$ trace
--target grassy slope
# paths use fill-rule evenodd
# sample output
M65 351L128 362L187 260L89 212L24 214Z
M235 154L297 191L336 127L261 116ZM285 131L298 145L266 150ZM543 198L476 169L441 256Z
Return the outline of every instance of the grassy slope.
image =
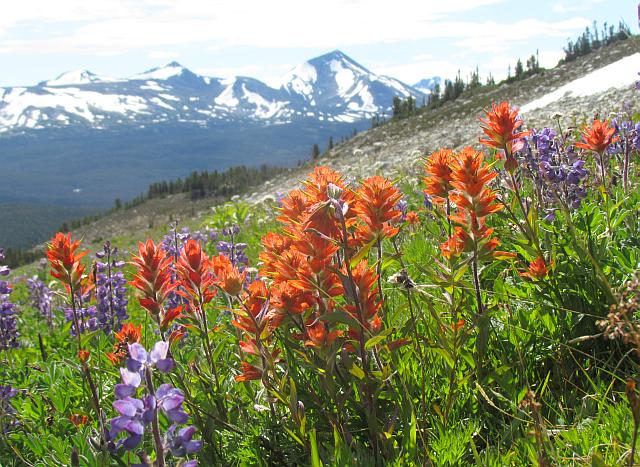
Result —
M603 317L606 312L585 259L575 254L562 226L544 225L550 248L558 259L554 282L535 284L518 277L519 263L509 267L489 266L483 271L488 303L496 316L491 336L494 371L492 384L480 392L471 382L468 353L461 362L457 400L446 423L441 415L448 389L447 366L437 343L443 332L426 311L434 307L446 317L445 299L431 277L432 258L439 257L438 243L443 239L442 227L429 215L415 231L404 230L399 243L412 278L429 293L416 296L416 304L423 312L419 329L429 353L420 362L409 346L402 348L396 372L406 379L415 401L419 392L418 373L426 379L429 404L425 432L429 439L428 448L436 465L535 465L539 447L534 435L535 425L530 410L520 404L527 386L536 390L544 418L542 440L553 465L620 465L630 446L631 415L624 401L623 378L638 370L628 359L621 364L622 350L597 338L575 343L573 339L595 332L594 319ZM45 446L39 457L50 466L67 462L71 442L86 456L92 455L84 440L90 429L73 427L65 418L67 413L85 410L78 402L82 393L70 355L73 345L66 331L50 333L27 306L22 321L25 341L34 342L39 332L45 335L45 348L50 352L48 363L41 362L37 346L29 345L21 356L31 363L12 371L13 379L35 396L21 399L19 408L26 416L28 442L23 445L30 458L38 458L38 446ZM234 401L228 415L241 425L241 434L226 434L219 440L229 461L254 463L257 455L266 463L278 454L293 462L307 463L303 450L274 430L267 414L253 409L254 392L227 380L228 400ZM587 232L583 219L591 218L596 252L602 255L606 270L616 286L638 265L638 221L630 214L638 211L640 196L637 191L624 198L625 205L613 211L614 222L621 222L616 230L607 229L597 196L593 196L577 216L579 230ZM209 200L193 205L182 197L153 201L137 208L135 224L130 213L121 212L85 234L94 249L111 231L118 236L118 242L125 246L148 236L158 239L167 212L182 213L195 226L207 219ZM332 154L347 153L367 138L371 140L414 135L420 125L438 125L437 120L455 119L456 106L451 104L438 111L439 116L424 114L379 128L353 139ZM268 229L276 229L273 210L260 207L243 230L240 240L248 242L251 258L256 259L259 237ZM409 320L404 292L385 285L390 312L386 324L402 329ZM518 251L517 231L503 218L492 220L506 250ZM311 426L317 429L323 460L335 455L331 430L322 424ZM95 344L94 363L108 369L100 377L113 383L118 375L99 355L110 346L102 338ZM221 364L230 375L239 366L233 350L222 353ZM473 113L492 97L482 94L460 103ZM298 389L312 420L315 405L302 384ZM410 193L417 186L416 172L400 181L404 192ZM409 457L402 443L395 465L411 465L417 457ZM394 434L410 432L409 420L400 413ZM360 465L371 465L356 442L353 448ZM144 322L144 312L132 305L131 312L137 322ZM410 207L417 208L422 200L410 195ZM461 313L470 313L472 299L462 309ZM180 355L189 356L189 349L182 349ZM463 112L459 118L476 118ZM563 288L559 298L554 287ZM58 391L62 381L67 391ZM273 184L262 192L273 191ZM587 66L584 59L577 66ZM200 384L194 376L192 384Z
M459 147L477 142L476 118L492 102L507 100L517 105L522 105L551 91L587 73L640 50L640 37L634 37L626 41L620 42L570 63L562 65L517 82L478 89L465 95L434 110L422 109L415 115L402 120L392 121L378 127L362 132L331 150L321 157L318 163L332 166L347 173L359 163L370 173L378 169L388 175L411 169L416 157L411 150L414 146L419 149L421 155L443 146ZM127 242L142 238L164 229L169 222L178 218L188 224L198 223L214 204L215 200L202 200L192 203L186 195L175 195L167 198L151 200L130 210L116 212L91 225L80 228L74 233L94 245L108 238L121 237ZM265 196L288 191L309 172L309 164L278 177L256 189L250 200L258 200ZM385 161L387 154L378 145L383 145L390 152L403 148L398 166L388 167ZM552 124L542 109L526 119L529 126ZM364 150L365 154L363 161L354 160L354 151ZM412 138L421 141L416 145L404 148ZM364 175L354 171L353 176Z

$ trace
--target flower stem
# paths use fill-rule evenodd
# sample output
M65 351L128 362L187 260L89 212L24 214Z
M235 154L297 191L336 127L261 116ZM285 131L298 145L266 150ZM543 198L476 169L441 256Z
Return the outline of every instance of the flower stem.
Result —
M159 428L158 420L157 409L154 408L153 412L152 423L152 429L153 435L156 454L156 463L157 467L165 467L165 463L163 446ZM152 380L151 373L148 368L144 370L148 393L155 399L155 392Z

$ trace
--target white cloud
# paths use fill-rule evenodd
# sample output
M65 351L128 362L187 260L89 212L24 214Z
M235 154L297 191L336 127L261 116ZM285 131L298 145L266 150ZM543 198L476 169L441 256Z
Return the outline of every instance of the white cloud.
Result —
M21 53L32 52L80 52L91 53L108 50L122 53L133 49L208 42L209 46L224 45L242 45L260 47L331 47L337 44L348 45L390 42L435 36L428 32L448 15L503 1L501 0L460 0L453 2L426 0L397 0L391 9L387 0L326 0L322 2L309 2L302 7L300 0L287 0L240 2L236 0L183 0L179 1L153 0L138 1L128 0L93 1L89 0L25 0L21 2L12 2L7 14L0 17L0 31L8 32L21 26L57 23L72 26L67 36L3 41L0 51ZM331 28L331 33L321 33L320 28Z
M149 58L154 59L173 59L178 57L180 55L175 52L169 51L160 51L154 50L156 51L151 51L148 55Z

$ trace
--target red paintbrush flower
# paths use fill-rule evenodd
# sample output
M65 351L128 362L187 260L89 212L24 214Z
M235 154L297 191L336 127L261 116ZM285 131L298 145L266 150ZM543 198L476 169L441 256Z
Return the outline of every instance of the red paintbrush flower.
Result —
M228 257L223 255L219 255L216 257L212 257L211 264L215 279L214 278L214 283L230 296L237 296L242 291L247 272L240 273L237 268L233 265Z
M608 146L620 140L618 136L614 137L615 132L614 128L609 127L609 120L602 121L595 119L591 127L585 127L582 131L582 135L584 142L575 143L575 146L584 149L593 151L599 154L604 153Z
M72 288L75 293L80 288L85 267L79 262L89 251L77 251L80 245L80 240L72 241L70 232L65 235L59 232L51 239L46 252L51 268L51 275L61 281L67 289Z
M366 242L376 239L390 238L396 235L400 229L391 225L402 217L402 212L396 207L402 196L399 190L388 180L378 175L364 180L355 193L355 204L353 208L358 218L362 222L357 229L356 236Z
M176 266L176 271L178 276L179 294L187 299L191 308L201 309L215 297L217 291L213 288L214 282L214 278L210 268L211 264L208 257L203 251L199 243L193 239L188 239L182 250Z
M481 127L487 138L480 138L479 142L484 145L504 150L510 155L514 149L514 142L528 135L530 131L517 131L524 123L518 116L518 109L511 107L508 102L500 102L502 103L492 105L492 109L486 112L485 118L479 118L482 123Z
M293 242L290 236L283 235L278 233L270 232L266 236L262 237L261 241L262 245L262 250L259 255L259 258L262 263L261 272L262 275L271 275L278 271L278 265L281 256L285 251L289 250Z
M244 382L253 380L257 380L261 379L263 374L263 370L255 366L250 364L246 361L241 362L242 370L242 374L234 376L235 381L240 382Z
M534 261L530 262L528 270L520 273L520 277L525 277L532 280L540 280L544 278L548 275L549 271L547 265L542 257L537 257Z
M498 175L483 160L484 155L480 152L476 152L473 148L467 147L460 152L452 174L452 185L455 190L450 197L451 201L455 203L459 211L458 215L451 216L451 219L460 224L465 224L468 219L472 229L477 229L481 223L480 219L503 208L502 204L494 202L498 195L486 185Z
M424 180L426 187L424 192L431 197L434 203L439 204L444 203L448 197L449 193L452 189L451 182L452 166L454 159L454 155L452 149L441 149L434 152L428 157L425 168L427 176Z
M304 344L307 347L325 348L332 345L338 337L341 337L344 333L340 330L336 330L330 331L327 323L317 319L309 319L305 326L306 332L308 338Z
M406 215L406 222L410 225L416 225L420 221L418 213L415 211L408 211Z
M132 323L128 322L123 324L123 325L119 332L113 333L116 340L114 347L114 352L106 354L107 358L115 365L120 364L128 355L128 345L139 342L141 338L141 330L142 326L136 326Z
M162 304L175 286L171 281L171 260L161 248L154 244L153 240L149 239L144 243L138 243L139 255L132 258L132 264L136 265L137 271L131 284L136 288L143 292L143 297L139 299L140 305L147 310L154 316L159 316L162 310Z

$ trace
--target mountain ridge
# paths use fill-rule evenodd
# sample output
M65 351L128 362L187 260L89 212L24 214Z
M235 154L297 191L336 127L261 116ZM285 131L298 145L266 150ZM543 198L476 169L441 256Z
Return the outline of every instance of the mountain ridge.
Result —
M280 88L275 88L255 78L239 76L227 79L201 75L175 61L123 78L114 79L100 76L88 70L74 70L63 73L53 80L42 81L34 86L0 87L0 133L8 134L43 129L61 129L74 125L79 125L99 129L171 122L210 126L220 122L241 122L254 121L269 124L284 124L301 119L349 123L369 118L376 114L389 114L393 96L424 98L424 92L391 77L375 74L338 49L305 61L286 74Z

